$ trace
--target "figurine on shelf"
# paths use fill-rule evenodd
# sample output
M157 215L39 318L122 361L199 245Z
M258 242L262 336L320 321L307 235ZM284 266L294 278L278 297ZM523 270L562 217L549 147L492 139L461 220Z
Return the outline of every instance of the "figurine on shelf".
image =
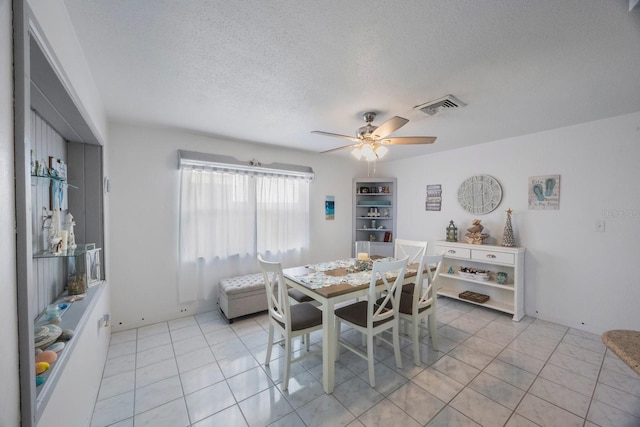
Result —
M475 218L472 223L472 227L467 229L468 233L466 233L465 238L466 242L472 244L482 244L485 239L489 237L489 234L485 233L482 233L484 226L481 225L481 220Z
M76 224L71 213L67 213L65 220L66 220L67 231L68 231L67 235L68 245L67 245L69 249L75 249L77 246L75 239L74 227Z
M504 232L502 246L509 247L515 247L515 242L513 229L511 219L511 215L513 211L510 208L506 211L507 215L506 222Z

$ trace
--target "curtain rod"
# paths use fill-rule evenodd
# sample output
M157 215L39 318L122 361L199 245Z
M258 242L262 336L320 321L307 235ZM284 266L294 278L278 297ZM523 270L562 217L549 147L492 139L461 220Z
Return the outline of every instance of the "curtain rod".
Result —
M246 172L262 173L272 175L277 174L305 178L310 180L314 180L314 173L311 167L274 162L265 166L254 159L254 160L244 162L230 156L196 152L184 150L178 150L178 169L185 165L196 166L234 170Z

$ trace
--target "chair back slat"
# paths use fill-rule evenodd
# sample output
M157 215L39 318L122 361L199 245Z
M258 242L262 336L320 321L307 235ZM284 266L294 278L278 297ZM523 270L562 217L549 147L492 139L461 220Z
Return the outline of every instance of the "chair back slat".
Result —
M394 253L394 257L398 260L408 255L408 264L418 264L416 277L415 278L415 287L421 287L423 279L423 270L424 268L423 259L426 254L428 243L427 241L419 241L403 239L396 239Z
M414 304L417 305L413 308L419 310L425 307L427 307L433 304L435 299L435 292L437 292L437 288L436 284L439 279L439 275L441 271L443 263L444 255L440 254L441 255L435 255L425 256L423 259L423 264L427 271L426 274L427 277L422 281L422 285L420 288L416 287L414 294ZM437 266L433 271L432 268L433 265Z
M403 259L395 261L377 261L373 263L372 275L369 288L368 303L368 321L372 325L377 322L385 320L394 315L398 311L400 294L405 275L408 257L404 257ZM376 303L376 294L381 291L386 294L381 303ZM380 280L384 285L384 289L378 290L377 287ZM389 277L396 277L390 282ZM392 309L387 306L390 301Z
M258 259L263 275L268 303L268 312L271 317L284 325L286 329L290 330L290 308L289 299L286 290L286 286L281 264L278 262L265 261L259 254Z
M409 257L408 264L419 263L426 254L428 243L427 241L419 241L403 239L396 239L395 243L394 252L394 258L401 259L405 257Z

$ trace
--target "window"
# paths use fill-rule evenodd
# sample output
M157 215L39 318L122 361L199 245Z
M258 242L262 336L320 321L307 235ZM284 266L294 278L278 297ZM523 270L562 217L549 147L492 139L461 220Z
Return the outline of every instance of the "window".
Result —
M207 155L181 151L179 164L181 181L179 239L180 302L216 297L218 280L225 277L258 271L255 259L258 253L270 254L284 262L298 261L302 252L308 250L309 222L309 183L313 176L309 168L301 171L299 166L292 169L270 168L252 165L248 166L228 157Z

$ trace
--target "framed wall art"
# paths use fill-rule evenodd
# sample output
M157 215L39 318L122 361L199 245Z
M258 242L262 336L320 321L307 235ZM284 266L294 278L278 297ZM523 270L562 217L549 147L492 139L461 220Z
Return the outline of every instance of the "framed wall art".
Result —
M541 176L529 177L528 188L528 205L530 210L559 210L560 175L546 175Z
M442 190L441 185L427 185L426 190L427 193L426 198L425 211L441 211L442 194Z
M328 220L334 220L335 216L335 197L331 195L327 195L325 201L325 219Z

